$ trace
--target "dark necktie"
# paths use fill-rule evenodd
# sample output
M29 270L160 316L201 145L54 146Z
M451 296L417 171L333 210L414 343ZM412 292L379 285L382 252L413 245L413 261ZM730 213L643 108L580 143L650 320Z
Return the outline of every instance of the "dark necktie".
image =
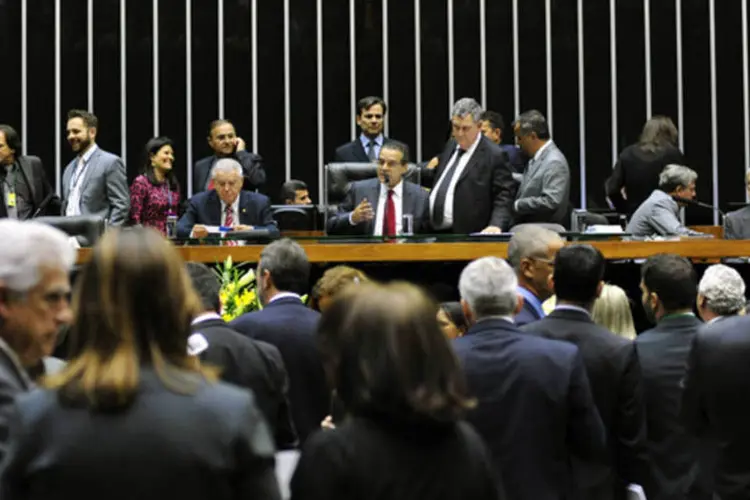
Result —
M368 144L367 156L370 161L375 161L377 157L376 156L376 152L375 150L376 144L375 140L371 140Z
M383 224L383 235L388 236L396 236L396 214L395 205L393 199L393 190L389 189L387 199L385 206Z
M447 192L460 160L465 152L465 150L458 148L455 157L455 159L451 165L444 174L442 178L442 181L436 193L433 207L432 220L434 228L439 229L443 226L445 206Z

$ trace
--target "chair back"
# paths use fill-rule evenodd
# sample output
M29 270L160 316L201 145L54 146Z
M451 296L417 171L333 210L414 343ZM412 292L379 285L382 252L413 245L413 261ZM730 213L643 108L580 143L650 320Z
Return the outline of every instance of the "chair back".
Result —
M299 205L272 205L273 217L281 231L312 231L316 229L316 211L315 207L311 205L307 206Z
M101 216L89 215L80 215L78 216L50 216L38 217L32 220L50 225L62 231L70 236L79 236L84 237L89 246L94 246L106 229L105 219Z

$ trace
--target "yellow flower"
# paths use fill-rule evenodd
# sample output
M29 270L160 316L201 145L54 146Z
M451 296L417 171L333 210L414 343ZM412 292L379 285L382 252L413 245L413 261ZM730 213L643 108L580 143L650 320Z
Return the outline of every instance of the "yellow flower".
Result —
M237 284L240 288L246 287L248 285L253 281L254 281L255 277L254 271L255 270L251 269L241 277Z

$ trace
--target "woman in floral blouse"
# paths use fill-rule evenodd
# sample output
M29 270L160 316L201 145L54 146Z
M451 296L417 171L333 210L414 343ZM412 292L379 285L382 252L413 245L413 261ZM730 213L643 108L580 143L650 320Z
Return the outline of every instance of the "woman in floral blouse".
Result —
M131 204L131 219L133 223L155 228L165 234L168 215L177 215L180 197L180 187L173 170L174 152L172 141L166 137L157 137L148 141L145 148L146 162L144 166L143 173L134 180L130 188Z

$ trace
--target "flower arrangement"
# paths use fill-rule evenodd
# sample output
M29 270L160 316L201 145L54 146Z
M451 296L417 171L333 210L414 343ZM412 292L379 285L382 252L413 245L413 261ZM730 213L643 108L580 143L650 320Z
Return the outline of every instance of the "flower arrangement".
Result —
M217 264L215 271L221 283L220 296L222 307L221 316L225 321L229 321L245 313L260 309L257 293L255 272L252 267L245 270L249 263L234 264L230 255L222 265Z

